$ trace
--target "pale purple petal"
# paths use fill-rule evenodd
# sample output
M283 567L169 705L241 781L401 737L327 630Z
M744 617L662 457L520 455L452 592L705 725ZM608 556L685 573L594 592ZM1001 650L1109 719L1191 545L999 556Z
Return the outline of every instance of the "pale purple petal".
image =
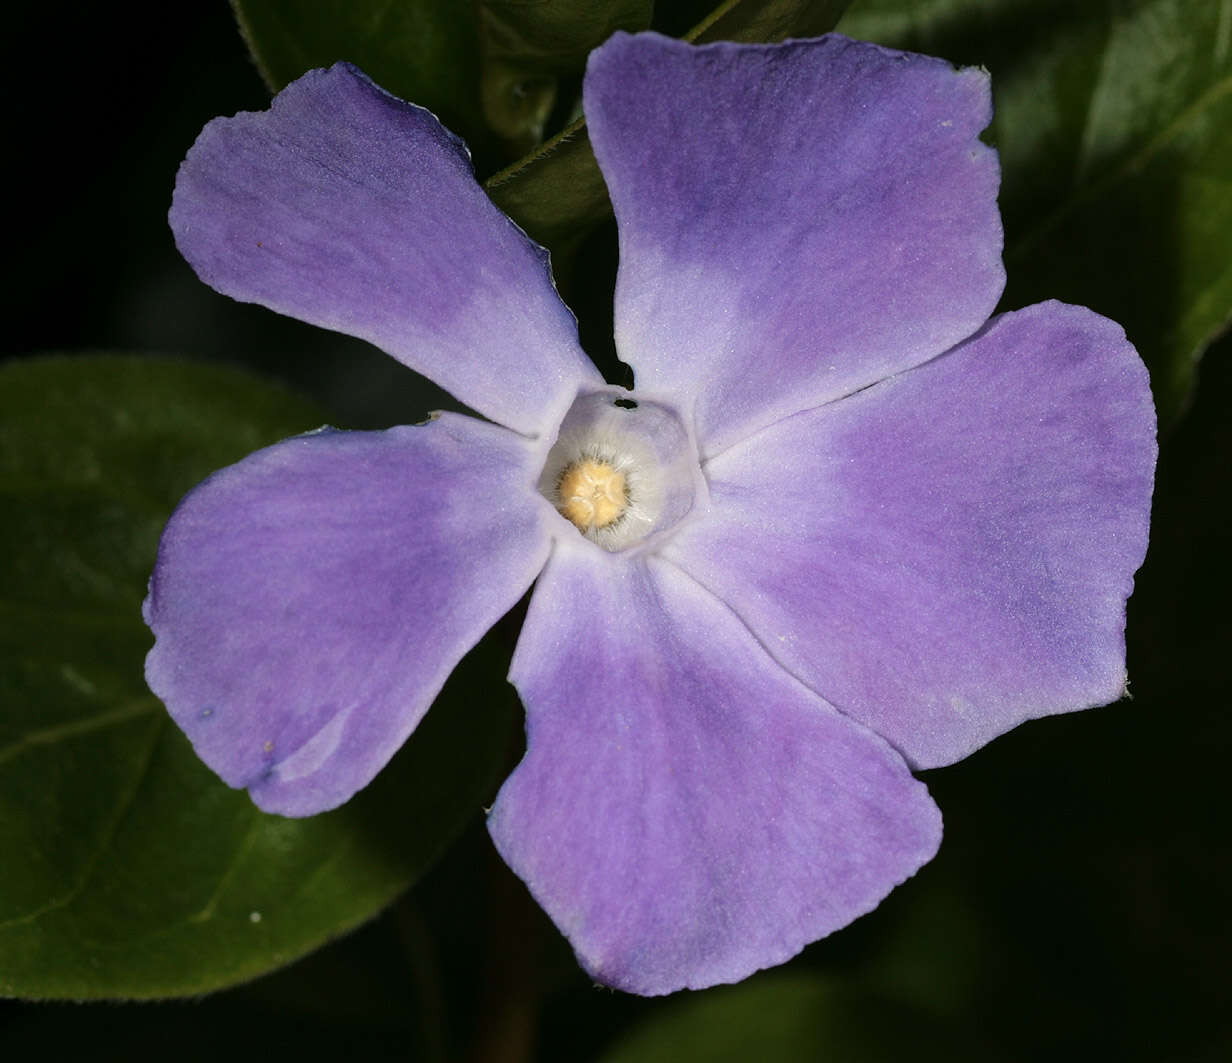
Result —
M655 994L733 981L791 957L803 947L865 913L934 854L940 838L940 816L925 789L884 741L840 715L778 667L723 605L668 563L606 555L579 538L577 546L559 543L536 589L510 674L527 709L527 754L498 795L488 826L501 853L572 943L582 964L598 981L633 992Z
M183 499L164 533L144 613L158 640L147 659L146 680L187 734L202 759L233 787L247 787L260 807L287 815L306 815L339 805L371 780L412 731L461 657L524 593L545 561L549 546L542 501L532 489L537 470L533 447L511 431L448 413L423 426L362 433L325 430L278 443L216 473Z
M476 183L465 146L426 111L387 94L352 66L340 65L306 74L277 95L269 111L218 119L207 125L179 171L170 219L178 247L203 280L227 295L370 341L493 420L528 434L550 429L580 386L603 383L577 344L575 321L554 290L545 253L498 211Z
M732 606L774 656L832 704L889 739L918 768L954 762L1024 719L1108 703L1125 693L1124 606L1146 546L1155 452L1154 417L1146 371L1120 327L1088 310L1053 302L998 317L969 342L931 363L822 408L798 415L736 446L708 464L712 510L708 520L690 525L667 547L673 559Z
M992 115L986 73L835 36L774 46L712 45L698 48L651 34L616 37L592 54L584 86L589 132L611 194L621 237L615 325L618 351L636 370L638 389L694 404L700 444L709 454L782 417L845 394L933 357L968 336L988 318L1002 291L1001 228L995 200L1000 175L995 153L976 139Z

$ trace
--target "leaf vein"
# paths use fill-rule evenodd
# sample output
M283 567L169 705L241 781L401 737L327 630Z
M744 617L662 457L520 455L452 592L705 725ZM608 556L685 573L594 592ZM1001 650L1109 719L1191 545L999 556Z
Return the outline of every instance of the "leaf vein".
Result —
M1043 221L1030 229L1030 235L1019 239L1006 254L1007 259L1016 259L1028 253L1086 202L1106 196L1109 189L1134 176L1206 110L1232 91L1232 73L1214 83L1165 127L1110 173L1087 184Z
M40 908L13 919L0 922L0 929L29 924L51 912L71 905L84 891L93 877L104 855L111 846L119 832L121 826L133 808L137 795L149 774L157 741L165 723L156 714L152 717L156 722L139 769L135 774L132 786L118 801L110 823L103 833L97 848L84 865L78 881L72 885L64 895L49 902Z
M189 916L187 920L190 923L206 922L214 916L218 904L230 883L236 870L251 849L259 832L261 815L255 805L250 805L250 821L244 837L234 851L230 860L220 875L218 882L212 894L199 911Z
M152 695L147 695L118 708L47 728L26 733L5 747L0 747L0 765L30 749L42 745L50 745L123 723L154 711L159 703Z

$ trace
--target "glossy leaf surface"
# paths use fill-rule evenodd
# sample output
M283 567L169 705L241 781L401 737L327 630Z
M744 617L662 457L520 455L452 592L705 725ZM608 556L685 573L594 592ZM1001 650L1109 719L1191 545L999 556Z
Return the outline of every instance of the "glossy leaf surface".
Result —
M334 813L300 821L267 815L209 773L144 683L141 661L151 641L139 611L162 525L180 496L210 471L278 438L319 426L323 415L309 404L239 371L162 360L100 356L33 360L0 370L0 488L6 513L2 546L11 573L0 596L0 700L0 852L0 995L58 998L140 998L195 994L253 977L289 961L375 914L416 878L491 793L515 724L513 690L501 679L507 657L491 639L472 652L483 665L459 670L416 735L368 790Z

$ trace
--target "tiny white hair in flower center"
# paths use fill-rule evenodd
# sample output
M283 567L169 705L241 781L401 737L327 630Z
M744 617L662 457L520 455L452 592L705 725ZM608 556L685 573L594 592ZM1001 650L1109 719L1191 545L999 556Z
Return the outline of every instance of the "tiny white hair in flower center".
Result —
M624 391L582 393L575 401L563 421L540 476L539 491L583 536L609 551L620 551L641 542L652 534L671 527L692 507L695 493L696 452L680 418L673 409L653 401L633 401Z

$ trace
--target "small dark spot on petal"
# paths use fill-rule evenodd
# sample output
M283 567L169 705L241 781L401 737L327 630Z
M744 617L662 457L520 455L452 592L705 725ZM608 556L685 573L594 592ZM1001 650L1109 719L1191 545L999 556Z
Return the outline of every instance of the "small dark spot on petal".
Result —
M613 404L618 407L629 409L635 409L638 407L638 403L632 399L616 399Z

